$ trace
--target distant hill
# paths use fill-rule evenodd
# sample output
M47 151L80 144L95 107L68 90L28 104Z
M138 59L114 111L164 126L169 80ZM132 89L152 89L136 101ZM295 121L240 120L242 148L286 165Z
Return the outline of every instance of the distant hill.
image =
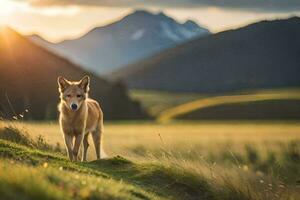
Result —
M294 99L288 100L275 99L273 100L265 100L252 102L234 103L203 108L195 111L174 117L174 119L187 120L235 120L239 121L244 120L278 120L282 121L293 120L300 120L300 99L292 100Z
M111 24L101 27L94 28L83 36L77 39L72 40L68 40L55 44L50 43L37 35L29 36L33 41L71 59L73 61L82 65L87 70L100 74L104 74L120 68L124 66L153 55L165 49L199 36L208 35L210 32L206 29L199 26L194 22L189 20L182 24L169 17L162 13L156 14L141 10L138 10Z
M158 118L159 121L164 122L174 119L191 120L197 120L201 119L210 120L245 120L243 119L252 120L291 120L289 119L300 120L300 90L290 90L286 89L284 90L270 90L254 91L241 93L229 94L222 96L214 96L191 101L165 110L161 112Z
M13 116L21 118L26 109L30 111L24 115L30 119L40 120L43 119L55 119L57 115L57 101L58 103L57 76L62 75L70 79L80 79L83 75L88 74L91 76L91 97L95 98L101 102L105 115L105 119L135 119L142 118L146 116L141 109L138 103L130 99L127 94L126 88L120 83L112 83L88 73L67 60L52 53L31 42L13 30L8 28L2 28L0 32L0 117L12 119Z
M121 69L112 74L112 79L122 79L128 84L130 88L139 89L205 93L221 93L247 89L264 88L295 87L300 87L300 18L294 17L289 19L259 22L239 29L222 32L197 39L171 49L165 51L157 55L137 63Z

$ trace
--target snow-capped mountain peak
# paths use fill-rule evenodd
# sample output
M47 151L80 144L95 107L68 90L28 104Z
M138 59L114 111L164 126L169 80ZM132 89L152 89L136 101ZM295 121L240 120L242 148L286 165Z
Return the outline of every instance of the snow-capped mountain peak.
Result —
M132 40L138 40L142 38L145 32L145 30L144 29L140 29L136 31L132 34L131 39Z
M83 36L77 39L64 41L56 44L48 44L42 41L40 44L48 47L52 50L67 57L73 61L82 65L86 69L101 75L118 69L122 67L158 53L167 48L173 47L179 44L196 37L200 37L211 33L206 29L201 27L194 22L189 20L184 23L180 23L162 12L158 13L153 13L143 10L138 10L111 24L101 27L94 28ZM36 42L38 42L36 37L32 39Z

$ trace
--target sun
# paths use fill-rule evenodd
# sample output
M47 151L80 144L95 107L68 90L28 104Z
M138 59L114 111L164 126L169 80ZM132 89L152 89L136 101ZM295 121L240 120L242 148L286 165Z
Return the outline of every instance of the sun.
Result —
M0 0L0 16L3 16L8 15L13 13L18 5L18 2L17 2L13 0Z

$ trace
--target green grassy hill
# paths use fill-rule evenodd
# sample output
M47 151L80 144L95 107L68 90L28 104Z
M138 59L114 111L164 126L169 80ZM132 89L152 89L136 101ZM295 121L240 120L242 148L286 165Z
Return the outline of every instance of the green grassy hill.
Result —
M300 119L300 90L285 89L287 90L271 90L247 92L202 98L179 105L162 111L158 117L159 121L167 121L173 119L233 119L237 120L244 119L279 119L283 120L288 119Z
M159 91L139 90L130 90L129 94L132 98L137 100L141 102L142 106L154 117L156 117L163 111L181 104L202 98L206 97L205 96L195 93L176 93Z

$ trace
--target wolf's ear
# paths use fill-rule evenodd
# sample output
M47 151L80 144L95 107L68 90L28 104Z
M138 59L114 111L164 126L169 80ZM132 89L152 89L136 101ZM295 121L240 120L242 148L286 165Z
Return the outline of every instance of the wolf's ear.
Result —
M57 78L58 85L59 87L59 91L61 92L65 90L70 84L69 85L69 81L67 81L64 77L60 76Z
M90 77L86 75L87 76L85 76L80 80L79 85L85 92L88 92L89 91Z

